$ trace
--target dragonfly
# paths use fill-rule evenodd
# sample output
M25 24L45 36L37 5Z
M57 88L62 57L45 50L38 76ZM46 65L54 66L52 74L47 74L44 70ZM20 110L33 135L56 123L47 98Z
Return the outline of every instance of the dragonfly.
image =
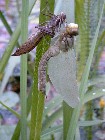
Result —
M57 40L54 45L49 48L42 57L39 64L38 74L39 80L39 91L41 91L44 95L46 91L45 92L46 86L46 70L47 64L50 58L53 57L57 56L60 52L61 51L66 52L71 48L73 47L74 37L75 36L79 35L78 34L78 25L73 23L69 23L71 24L67 24L64 29L64 30L59 36Z
M60 94L62 98L67 104L73 108L75 108L79 103L79 95L77 82L76 77L76 57L73 42L74 44L74 36L77 36L78 34L78 25L73 23L70 24L69 24L64 28L63 32L59 34L58 38L55 42L55 44L50 47L43 55L40 61L39 66L38 73L38 77L39 87L38 85L39 90L42 93L46 95L46 75L48 74L51 82L55 88L57 92L58 93ZM48 69L46 73L46 70L48 64Z
M11 55L13 56L19 56L23 54L25 54L29 52L35 48L42 39L44 37L47 35L48 35L52 38L54 37L56 32L58 32L61 27L61 25L65 23L66 17L66 13L65 15L62 11L59 15L57 15L50 13L46 16L49 16L50 18L50 20L46 22L46 24L42 26L42 24L38 26L34 27L38 29L37 32L32 34L24 44L22 44L22 46L15 51L16 52Z

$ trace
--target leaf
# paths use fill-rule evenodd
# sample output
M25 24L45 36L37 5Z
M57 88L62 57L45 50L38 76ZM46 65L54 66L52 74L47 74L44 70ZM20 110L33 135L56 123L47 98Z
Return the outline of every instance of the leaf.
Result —
M35 67L34 75L33 79L34 81L33 85L32 100L31 114L31 118L30 133L30 138L31 140L38 139L36 140L40 139L41 130L42 124L42 118L44 106L44 101L45 97L43 93L42 95L42 93L38 91L38 69L39 63L43 53L48 49L48 44L45 44L47 43L43 40L39 45L38 43L38 46L36 50L36 54ZM41 0L40 10L42 11L46 6L46 2L45 0ZM46 21L46 17L45 16L40 14L39 19L39 23L42 23ZM49 1L49 5L51 9L50 9L53 14L54 4L54 0L51 1ZM48 42L50 39L50 38L46 38ZM46 12L46 9L45 10Z
M27 140L27 54L25 54L21 56L21 64L20 79L20 92L21 108L21 139L23 140ZM29 0L22 0L22 5L21 20L21 30L22 42L20 43L24 43L28 36L28 16L29 4Z
M42 131L43 131L50 127L62 114L62 107L60 108L56 111L43 122L43 124Z
M95 99L105 95L105 89L97 89L95 90L90 91L92 92L87 92L84 97L84 101L83 99L84 104L87 103L87 102Z
M62 101L62 99L59 95L57 96L52 99L52 100L45 104L45 110L44 108L43 118L50 112L55 108L60 106Z
M8 62L9 57L10 57L15 45L16 45L17 42L21 31L21 20L20 20L14 31L14 33L12 35L10 40L8 44L8 47L7 47L5 52L4 52L3 56L0 61L0 72L1 74L4 70ZM30 14L31 11L36 1L37 0L30 0L29 7L28 15L29 14Z
M96 120L92 121L81 121L79 122L79 126L88 127L86 126L91 126L98 125L105 122L105 120Z
M82 78L82 79L79 91L80 95L80 103L77 108L74 109L72 116L70 125L68 131L67 140L73 140L74 138L74 137L76 130L77 125L79 117L80 110L82 106L83 101L85 92L87 87L88 78L90 70L90 68L92 61L93 57L96 44L98 36L101 23L101 19L102 19L103 12L105 1L105 0L104 0L103 5L100 16L98 24L95 35L94 34L94 39L93 39L89 55L85 68Z
M105 75L100 76L102 75L98 76L88 81L88 87L91 86L98 85L100 83L105 83Z
M15 60L12 56L9 60L8 65L5 72L2 82L0 86L0 95L1 95L6 87L7 84L10 77L13 73L13 71L16 66L16 65L20 63L20 57L16 57Z
M54 134L58 132L61 132L63 128L63 126L61 125L53 127L47 129L43 131L42 130L41 137L42 138L43 138L49 135Z

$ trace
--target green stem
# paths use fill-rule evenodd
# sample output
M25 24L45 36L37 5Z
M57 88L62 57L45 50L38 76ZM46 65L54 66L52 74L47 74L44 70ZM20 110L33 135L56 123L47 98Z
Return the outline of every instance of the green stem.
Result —
M19 121L16 127L13 135L11 139L12 140L19 140L20 132L21 127L20 120ZM30 92L28 97L27 100L27 117L29 113L31 108L32 96L32 90L31 88L31 92Z
M92 42L92 43L88 59L86 65L82 78L81 84L79 89L80 97L80 102L77 108L74 109L73 112L70 125L68 131L67 140L73 140L75 135L77 123L78 123L79 116L81 107L82 107L84 97L85 91L86 93L88 78L89 74L92 61L93 57L96 44L98 36L101 23L101 21L104 9L105 0L104 0L102 10L100 16L100 17L96 31L94 38Z
M9 40L8 46L5 51L1 60L0 61L0 72L1 74L4 70L8 62L9 58L10 57L13 50L18 40L21 30L21 20L19 20L19 22L14 32L11 37L10 42ZM29 9L28 13L29 15L31 11L36 1L37 0L30 0Z
M11 28L8 23L3 14L2 15L2 11L0 11L0 17L3 23L7 30L10 35L12 34L12 32Z
M43 126L42 131L44 131L52 125L50 124L53 124L61 115L62 117L62 115L63 110L61 106L57 111L54 112L51 116L47 117L47 119L43 122Z
M30 140L40 140L41 131L42 123L42 119L44 107L44 100L45 96L41 93L38 90L38 68L40 60L42 55L48 48L48 44L46 44L44 40L38 45L36 52L35 68L34 75L34 83L32 95L32 101L31 116L31 125L30 136ZM48 12L46 10L48 9L46 8L45 7L46 7L46 0L41 0L40 11L41 9L41 11L45 8L45 9L45 12ZM39 23L42 23L46 21L46 16L45 16L41 14L40 13L39 19ZM50 0L52 1L49 1L49 4L51 13L53 13L54 5L54 0ZM46 38L49 43L50 39L51 38Z
M13 32L12 32L11 28L6 19L1 11L0 12L0 17L5 27L10 35L12 35ZM17 44L17 47L19 47L19 43L17 42L16 46Z
M20 80L20 90L21 106L21 139L23 140L27 140L27 54L25 54L21 56L21 65ZM29 1L27 0L22 0L22 9L21 22L22 20L21 25L21 31L22 39L22 43L24 43L27 38L28 30L28 11Z

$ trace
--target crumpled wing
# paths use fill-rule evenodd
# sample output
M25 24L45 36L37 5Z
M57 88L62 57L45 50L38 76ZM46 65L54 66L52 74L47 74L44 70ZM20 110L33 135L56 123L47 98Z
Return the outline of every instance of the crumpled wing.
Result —
M73 108L77 106L79 102L79 95L77 83L76 78L76 59L74 49L71 49L67 52L62 52L56 56L50 59L48 63L48 71L49 77L51 81L57 92L61 95L63 99L69 106L73 107Z

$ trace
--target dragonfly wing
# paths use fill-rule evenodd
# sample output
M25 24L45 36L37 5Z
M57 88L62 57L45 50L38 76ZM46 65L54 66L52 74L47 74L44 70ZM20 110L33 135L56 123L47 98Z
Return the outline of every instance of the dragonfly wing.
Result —
M79 102L79 96L77 83L76 78L76 59L74 49L71 49L67 52L62 52L56 56L50 59L48 65L48 71L49 77L51 81L57 92L61 95L63 99L69 106L73 107L73 108L77 106Z

